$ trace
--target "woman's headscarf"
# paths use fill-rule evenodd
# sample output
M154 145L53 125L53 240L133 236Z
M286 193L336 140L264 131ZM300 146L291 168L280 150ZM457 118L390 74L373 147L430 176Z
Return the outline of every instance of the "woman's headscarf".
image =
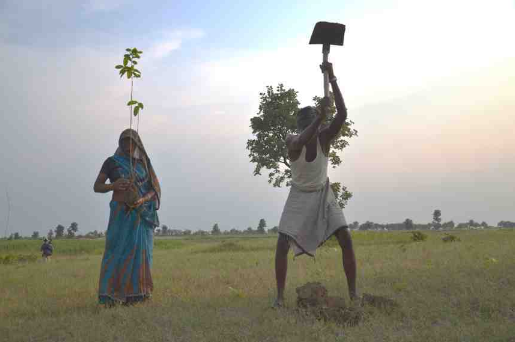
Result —
M156 211L160 206L161 190L159 182L147 153L143 145L142 141L140 137L136 131L131 129L126 129L121 133L118 144L118 147L115 154L120 155L125 155L121 147L121 141L126 138L130 138L135 144L135 151L133 157L142 161L147 173L150 177L152 188L155 191L157 199Z

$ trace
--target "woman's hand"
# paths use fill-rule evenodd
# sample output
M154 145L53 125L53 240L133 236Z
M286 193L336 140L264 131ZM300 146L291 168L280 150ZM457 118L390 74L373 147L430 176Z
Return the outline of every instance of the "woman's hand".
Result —
M137 208L146 202L146 198L144 197L142 197L138 199L133 205L134 208Z
M120 178L114 182L113 185L113 189L116 191L123 191L127 190L130 184L129 180L128 180L124 178Z

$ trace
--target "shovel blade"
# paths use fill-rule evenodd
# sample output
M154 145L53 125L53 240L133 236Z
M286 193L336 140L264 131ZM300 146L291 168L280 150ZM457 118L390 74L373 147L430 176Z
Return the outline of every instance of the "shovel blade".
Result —
M345 25L337 23L323 22L317 22L314 28L309 44L335 45L339 45L342 46L344 41Z

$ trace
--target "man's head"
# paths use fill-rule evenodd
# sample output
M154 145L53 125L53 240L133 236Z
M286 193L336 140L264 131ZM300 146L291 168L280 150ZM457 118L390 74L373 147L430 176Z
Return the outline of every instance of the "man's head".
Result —
M316 108L311 106L307 106L299 110L297 114L297 128L299 132L300 133L310 125L316 117L317 113Z

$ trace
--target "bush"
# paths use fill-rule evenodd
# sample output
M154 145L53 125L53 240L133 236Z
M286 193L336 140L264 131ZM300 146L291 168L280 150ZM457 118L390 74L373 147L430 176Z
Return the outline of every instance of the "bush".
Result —
M418 231L413 231L412 234L411 239L416 242L425 241L427 239L427 235L423 233Z
M442 237L442 241L445 242L457 242L461 241L459 237L455 236L456 235L448 234L446 233L444 237Z

